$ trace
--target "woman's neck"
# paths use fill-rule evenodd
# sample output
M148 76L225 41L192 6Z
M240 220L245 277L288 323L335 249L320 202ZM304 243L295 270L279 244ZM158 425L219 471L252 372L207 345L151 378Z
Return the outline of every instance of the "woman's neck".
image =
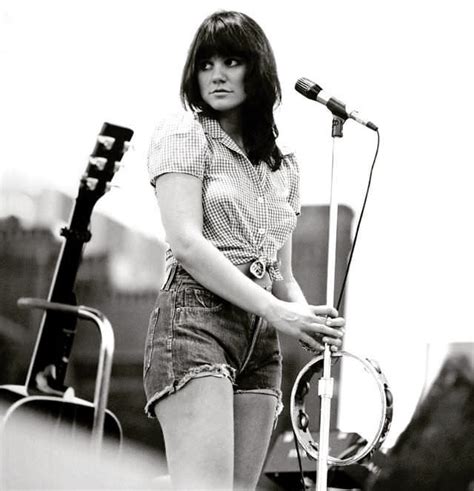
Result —
M244 150L244 146L242 134L242 130L241 111L236 109L235 111L231 111L219 114L217 118L221 127L234 141L240 148Z

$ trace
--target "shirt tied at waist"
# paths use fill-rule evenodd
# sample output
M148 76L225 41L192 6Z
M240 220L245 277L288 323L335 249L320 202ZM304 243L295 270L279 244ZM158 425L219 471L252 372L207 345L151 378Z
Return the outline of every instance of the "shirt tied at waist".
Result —
M237 266L242 272L252 279L258 279L266 276L272 281L280 281L284 279L280 271L280 261L266 261L262 259L258 258L253 261L246 263L238 265Z
M272 281L280 281L284 279L282 275L280 270L280 266L281 262L279 261L275 261L271 262L267 262L266 267L267 270Z

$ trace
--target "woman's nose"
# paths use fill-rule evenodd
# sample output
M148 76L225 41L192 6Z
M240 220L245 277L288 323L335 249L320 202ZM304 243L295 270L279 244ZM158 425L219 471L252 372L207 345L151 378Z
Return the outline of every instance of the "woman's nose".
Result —
M224 81L226 78L226 74L224 65L220 63L215 63L212 70L211 77L212 81L217 82Z

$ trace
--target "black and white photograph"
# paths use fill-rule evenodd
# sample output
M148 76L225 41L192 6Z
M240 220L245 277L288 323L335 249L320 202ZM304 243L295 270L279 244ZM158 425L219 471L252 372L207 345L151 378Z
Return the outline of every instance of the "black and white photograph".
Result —
M30 490L413 491L474 491L474 323L472 317L474 265L474 152L472 143L474 94L472 5L466 0L332 1L180 0L0 0L0 490Z

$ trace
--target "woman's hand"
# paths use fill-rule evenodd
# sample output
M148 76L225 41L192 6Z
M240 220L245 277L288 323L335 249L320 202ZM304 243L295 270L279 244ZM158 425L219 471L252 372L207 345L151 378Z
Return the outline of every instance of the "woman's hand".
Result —
M325 343L329 344L332 351L337 351L342 345L342 340L345 333L345 320L343 317L339 317L336 309L328 306L315 306L309 305L310 308L315 315L328 327L338 330L340 336L336 339L326 335L321 338L319 350L323 350ZM312 351L312 348L305 348Z
M345 321L342 317L338 317L338 311L332 307L326 306L314 306L291 302L287 302L276 299L265 317L268 322L281 332L296 338L300 341L302 345L313 351L319 351L323 349L325 343L329 344L334 351L341 347L344 330Z

